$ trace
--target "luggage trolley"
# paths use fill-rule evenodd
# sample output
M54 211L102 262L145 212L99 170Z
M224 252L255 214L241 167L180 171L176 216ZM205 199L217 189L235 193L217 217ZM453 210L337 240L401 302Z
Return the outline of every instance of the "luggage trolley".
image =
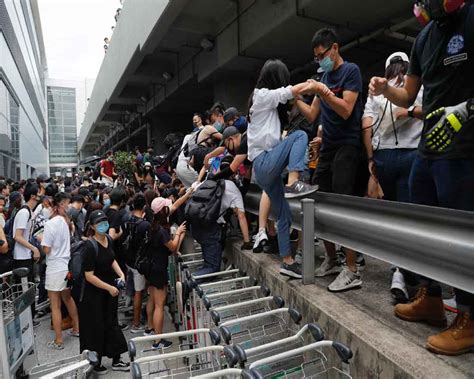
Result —
M266 296L232 304L215 307L211 307L209 312L204 314L204 324L210 327L212 323L216 326L223 322L256 314L271 311L270 310L284 307L285 303L284 299L279 296Z
M295 308L280 308L269 311L231 320L221 323L219 328L223 341L229 345L232 341L233 345L238 344L244 349L246 349L282 339L297 333L299 329L299 325L302 319L301 315Z
M131 364L131 379L149 378L184 379L220 370L225 367L224 346L209 346L190 350L171 353L154 355L137 359ZM187 365L183 366L183 360L188 361Z
M224 347L227 349L233 349L236 354L234 355L229 354L226 356L238 358L238 361L228 361L229 367L234 367L238 364L243 369L247 367L252 363L261 359L275 355L289 350L293 350L304 346L313 340L313 342L319 342L324 340L324 334L321 328L316 323L311 323L305 325L295 334L285 338L272 341L262 345L259 345L245 349L240 345L233 345ZM327 359L323 353L318 353L321 363L325 363Z
M25 359L33 352L36 363L38 365L34 338L31 306L35 301L35 284L27 281L27 276L30 271L26 268L18 268L0 275L0 282L7 280L1 284L0 301L0 346L2 353L0 356L2 377L7 378L15 377L16 373L20 371L24 371L22 366ZM12 281L20 277L20 283L17 284Z
M349 361L352 357L352 351L346 346L339 342L327 341L320 341L295 349L286 351L257 361L251 364L249 369L226 368L221 370L203 374L193 377L196 379L212 379L216 378L223 379L235 379L239 378L246 379L282 378L293 379L307 378L316 379L327 379L332 378L351 379L349 368ZM318 355L321 350L328 347L332 347L337 353L342 362L342 368L333 367L327 368L317 357L316 361L312 358L314 354Z
M87 378L93 368L99 363L97 353L92 351L84 350L82 354L51 363L35 367L29 372L29 379L36 379L42 378L46 379L81 378Z
M153 342L162 339L160 338L170 339L177 343L179 351L188 351L194 349L202 348L206 346L201 344L200 340L205 342L209 339L213 345L219 345L221 340L220 334L216 330L205 328L193 330L165 333L156 335L136 337L131 339L128 343L128 350L131 363L132 362L142 357L149 355L150 352L154 352L151 354L165 353L165 349L155 350L149 347ZM148 347L141 348L139 347L144 345L148 345Z
M349 347L339 342L329 341L321 341L309 344L299 348L287 351L253 362L248 369L252 378L256 379L271 378L334 378L340 378L351 379L349 366L349 362L353 355ZM334 366L328 368L324 362L319 359L319 350L332 347L336 352L342 363L341 369ZM316 359L314 358L316 352Z
M202 327L203 317L209 310L211 305L225 305L252 299L256 297L256 293L269 294L269 290L265 287L260 286L256 287L256 280L250 277L246 276L244 277L235 278L199 285L195 289L195 293L193 297L193 303L191 304L196 315L196 324L193 325L193 328Z

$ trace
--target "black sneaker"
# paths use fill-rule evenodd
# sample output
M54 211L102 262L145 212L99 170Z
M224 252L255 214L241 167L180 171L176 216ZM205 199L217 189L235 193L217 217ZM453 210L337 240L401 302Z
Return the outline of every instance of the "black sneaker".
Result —
M316 185L310 185L303 182L299 180L298 180L293 183L293 184L289 186L285 186L285 198L294 198L304 196L312 193L318 190L320 186Z
M152 346L152 348L157 350L159 349L163 349L163 350L167 349L172 346L173 343L170 341L163 339L161 339L158 343L154 343Z
M268 242L263 248L263 252L267 254L274 254L279 255L279 251L278 238L275 236L270 236Z
M108 369L102 365L101 365L94 367L94 373L97 375L106 375L108 373Z
M130 369L130 363L126 363L121 360L120 360L117 362L112 364L112 370L115 371L129 371Z
M149 336L154 334L154 330L152 327L151 329L147 327L145 327L144 332L143 331L144 336Z
M283 262L282 261L279 273L286 276L293 278L301 279L302 278L301 267L297 262L295 262L290 265L287 264Z
M126 331L129 327L128 324L124 323L120 323L119 321L118 325L119 327L122 331Z

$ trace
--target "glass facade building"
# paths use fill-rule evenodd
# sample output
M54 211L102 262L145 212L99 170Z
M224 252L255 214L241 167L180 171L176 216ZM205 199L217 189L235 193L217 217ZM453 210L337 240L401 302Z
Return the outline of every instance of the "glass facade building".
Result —
M49 158L51 171L59 170L68 166L77 164L77 126L76 103L76 88L49 86L47 88L48 114L49 136Z

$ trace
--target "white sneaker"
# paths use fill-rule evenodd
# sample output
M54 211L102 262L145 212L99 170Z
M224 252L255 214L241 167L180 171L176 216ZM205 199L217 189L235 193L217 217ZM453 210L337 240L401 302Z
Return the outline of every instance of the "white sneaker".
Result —
M400 303L404 303L408 302L409 298L408 292L405 283L403 274L400 272L398 268L396 268L393 274L391 286L391 292L392 296L396 302Z
M359 272L354 273L345 266L343 269L333 282L328 286L328 290L332 292L338 292L347 290L358 287L362 286L362 281Z
M256 253L260 253L262 252L264 247L268 242L268 237L266 233L265 229L261 229L255 237L255 240L253 248L253 252Z
M315 272L315 276L318 277L322 277L334 274L338 274L342 271L342 267L339 263L337 259L331 259L330 257L326 256L325 256L324 260L321 265L321 266L316 269Z

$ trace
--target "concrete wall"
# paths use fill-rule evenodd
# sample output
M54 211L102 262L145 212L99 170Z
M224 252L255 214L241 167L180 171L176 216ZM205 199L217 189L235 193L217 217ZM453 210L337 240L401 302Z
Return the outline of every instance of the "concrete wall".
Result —
M110 44L99 71L91 96L78 141L78 148L81 150L91 130L92 125L95 123L104 105L111 96L117 84L124 73L132 57L143 45L149 36L153 28L159 19L168 2L167 0L135 0L124 2L120 17L112 35Z

